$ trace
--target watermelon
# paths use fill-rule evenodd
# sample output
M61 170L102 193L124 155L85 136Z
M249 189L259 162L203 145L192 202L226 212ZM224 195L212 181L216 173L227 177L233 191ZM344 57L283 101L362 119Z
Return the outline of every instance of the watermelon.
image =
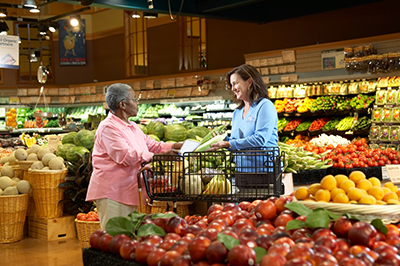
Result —
M81 156L86 153L89 153L89 150L87 148L80 146L74 146L69 149L66 154L66 159L71 162L75 162L78 161L78 157L77 154Z
M196 135L197 136L201 138L202 138L209 133L209 129L206 128L201 126L198 126L193 128L189 130L188 131L187 138L194 139L196 139Z
M65 143L67 144L59 144L57 148L56 155L61 157L66 160L66 155L69 149L75 146L76 145L69 143Z
M62 140L62 144L64 144L69 143L74 144L74 140L75 136L77 133L78 132L69 132L69 133L64 136L63 136Z
M148 134L146 133L148 132L146 126L142 125L143 124L138 124L138 127L142 130L144 134Z
M151 134L147 136L149 136L149 137L159 142L160 142L160 138L159 140L158 136Z
M92 131L88 130L80 130L75 136L74 140L74 144L77 146L82 146L89 150L93 148L94 144L94 134Z
M167 140L165 141L171 140L176 142L183 141L187 138L187 131L185 127L179 124L172 124L174 125L170 125L165 128L164 136L164 140Z
M193 122L186 121L182 121L181 124L183 126L188 130L194 128L195 126Z
M161 122L157 121L152 121L146 126L147 130L147 134L151 135L155 135L160 139L162 139L164 135L165 127Z

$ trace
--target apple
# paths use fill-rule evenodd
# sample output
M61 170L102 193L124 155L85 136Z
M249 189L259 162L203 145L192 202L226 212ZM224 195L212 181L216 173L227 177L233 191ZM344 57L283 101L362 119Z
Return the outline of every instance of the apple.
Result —
M274 203L273 202L268 200L264 200L257 204L257 205L254 210L255 210L255 215L258 220L270 220L276 217L277 209Z
M213 204L213 205L209 207L207 214L208 217L211 213L212 213L218 210L221 211L222 211L223 207L222 205L218 204Z
M247 246L239 244L230 249L228 253L228 259L230 266L251 266L255 265L256 261L256 255L255 251L251 248Z
M312 238L306 237L300 237L302 238L298 238L295 242L295 244L301 244L299 243L305 244L310 246L314 246L314 242Z
M219 232L217 229L213 228L207 228L203 230L196 236L203 236L208 238L212 241L216 240L217 238L217 236Z
M236 221L239 219L244 218L248 219L247 218L249 217L249 213L247 211L243 210L239 212L238 212L233 215L233 220Z
M349 230L352 226L352 221L346 216L342 216L334 222L332 230L335 234L339 237L347 238L347 235Z
M239 239L242 238L249 238L255 240L259 236L256 231L250 228L246 228L241 231L239 235Z
M314 246L319 246L319 245L328 247L328 248L332 251L330 252L334 254L338 249L338 245L336 240L337 239L331 236L320 236L315 242Z
M143 242L139 242L137 246L136 245L135 255L134 257L136 262L144 264L148 263L147 262L147 258L151 251L155 250L156 248L156 247L153 243L145 241Z
M150 266L158 266L159 263L166 252L167 251L161 248L157 248L152 251L151 251L147 257L147 265Z
M312 266L312 265L309 261L299 258L293 258L295 259L287 260L287 261L285 265L286 266Z
M168 250L174 250L178 252L182 255L183 255L183 254L186 250L188 246L189 243L186 242L182 240L180 240L176 242L171 246L172 247Z
M139 242L136 240L129 240L122 243L119 250L119 253L122 258L126 260L133 260L135 255L135 251L137 246Z
M306 228L302 228L294 230L291 236L292 240L296 242L296 240L300 238L305 237L311 238L312 234L311 230Z
M286 259L289 260L296 258L304 259L305 260L309 260L314 253L313 249L310 248L306 246L298 245L296 245L292 247L289 252L286 256Z
M153 220L154 224L160 227L165 231L166 231L166 224L169 219L161 218L157 218Z
M362 252L360 253L359 253L354 257L361 260L367 265L365 266L373 266L375 261L374 260L371 256L366 253Z
M206 251L208 247L211 243L210 239L204 236L197 236L188 246L189 253L191 257L193 262L198 262L206 259Z
M283 212L285 210L287 210L288 209L284 206L287 204L293 201L293 197L286 195L282 195L275 201L274 206L275 204L277 214L279 214Z
M217 216L223 212L220 210L216 210L214 211L207 216L207 222L208 224L212 222L215 218Z
M173 266L192 266L192 263L190 255L186 254L184 255L183 255L177 258L174 263Z
M235 213L240 211L242 210L239 206L234 203L228 203L226 204L225 204L222 210L222 212L226 212L231 210Z
M187 226L186 230L186 234L190 233L191 234L192 234L196 236L199 232L203 230L203 228L196 224L192 224L192 225Z
M178 252L174 250L172 250L165 252L165 253L162 257L158 265L159 266L173 266L174 262L178 259L177 258L181 256L182 255Z
M284 266L287 261L287 260L284 255L279 254L275 253L273 254L268 254L262 257L261 261L260 262L260 266Z
M151 242L152 243L156 245L156 246L162 243L163 242L163 238L161 236L157 235L151 235L147 237L145 241Z
M234 224L234 220L232 215L230 213L226 212L221 212L223 213L219 213L215 218L216 219L220 219L226 221L226 223L229 225L227 226L232 226Z
M348 239L338 238L337 237L336 241L338 245L338 250L346 251L348 252L351 246L351 244L349 240Z
M274 222L275 227L282 226L286 226L286 225L289 221L293 220L293 219L292 215L285 213L282 212L282 213L277 216Z
M109 253L110 251L110 243L113 238L114 237L107 233L104 233L99 239L98 245L100 250L102 250L104 252Z
M288 246L290 248L292 248L295 244L295 242L289 237L281 237L277 239L274 242L274 244L282 244Z
M206 254L206 258L208 263L210 264L219 263L224 264L225 261L228 253L228 251L224 245L220 242L218 241L214 241L207 247Z
M336 266L338 265L338 261L337 260L332 254L328 253L316 253L312 255L311 256L309 260L312 264L314 266Z
M315 245L312 247L313 251L317 254L318 253L325 253L332 254L331 248L330 250L327 246L323 245Z
M185 232L187 226L187 222L184 219L177 216L173 216L175 217L170 218L166 224L166 232L171 233L175 233L181 236L183 236Z
M181 236L175 233L167 233L164 237L164 241L171 239L175 240L177 241L181 239Z
M384 252L379 255L379 256L375 261L374 265L379 266L399 266L400 264L400 256L391 252Z
M348 233L348 237L350 241L353 245L361 245L372 248L377 232L377 231L371 224L364 222L359 221L359 222L354 223L352 227L349 229Z
M227 228L223 230L219 233L231 236L237 239L238 239L238 235L236 234L232 228Z
M113 236L110 242L110 252L113 254L119 254L119 249L123 242L130 240L130 237L124 234L118 234L114 236Z
M107 233L105 230L96 230L95 233L94 231L90 237L89 242L91 247L96 249L100 249L98 243L99 245L99 238L103 235Z
M166 239L168 240L164 240L160 245L159 243L158 247L163 249L167 251L171 249L170 248L178 241L174 239Z
M269 250L269 249L273 244L275 240L271 235L260 235L255 239L256 245L265 249L265 250Z
M267 250L267 254L275 254L273 253L284 255L282 256L286 256L289 253L290 249L290 247L286 245L280 244L274 244Z
M312 235L312 238L315 242L319 237L326 236L330 236L335 238L336 240L337 238L337 237L330 229L326 228L320 228L316 230L315 230Z
M243 201L238 204L238 205L241 209L242 210L247 210L245 211L249 212L248 209L252 204L250 202L246 201Z

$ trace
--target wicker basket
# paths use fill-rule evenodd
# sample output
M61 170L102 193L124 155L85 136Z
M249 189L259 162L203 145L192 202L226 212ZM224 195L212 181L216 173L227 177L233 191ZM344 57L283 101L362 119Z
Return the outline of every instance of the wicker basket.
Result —
M388 224L392 223L396 223L400 221L400 205L375 205L353 204L331 203L318 202L304 201L295 201L298 203L302 204L311 209L323 208L339 215L348 214L356 217L360 220L369 223L375 219L381 219L383 223Z
M192 204L192 202L176 202L176 214L181 217L185 217L184 216L189 214L189 209L188 205ZM168 203L170 212L171 211L173 211L173 202L169 201Z
M14 171L14 177L18 177L19 179L23 179L23 171L18 164L13 165L15 164L11 165L13 167Z
M90 237L96 230L100 230L100 222L98 221L82 221L75 219L75 223L77 232L77 234L81 248L86 248L90 247L90 242L89 244Z
M31 166L34 162L35 161L17 161L18 166L19 164L20 169L24 171L28 171Z
M163 213L167 211L167 202L161 201L153 201L153 203L148 205L152 206L151 207L151 212L152 214L157 213Z
M30 170L27 172L31 179L31 183L33 190L33 195L35 203L36 210L36 214L38 218L57 218L63 216L63 204L59 204L59 201L63 199L64 190L58 187L59 184L63 182L68 170L52 171Z
M10 196L1 196L0 199L0 243L9 243L16 242L21 240L23 236L24 223L26 218L26 214L28 203L28 194L20 194L22 195Z

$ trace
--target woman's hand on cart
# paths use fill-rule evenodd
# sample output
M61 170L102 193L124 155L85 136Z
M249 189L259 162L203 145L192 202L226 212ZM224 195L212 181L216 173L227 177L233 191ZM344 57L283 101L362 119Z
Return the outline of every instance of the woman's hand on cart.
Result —
M155 154L158 158L162 158L163 161L178 161L182 159L181 155L180 155L178 150L173 149L168 151L167 152Z

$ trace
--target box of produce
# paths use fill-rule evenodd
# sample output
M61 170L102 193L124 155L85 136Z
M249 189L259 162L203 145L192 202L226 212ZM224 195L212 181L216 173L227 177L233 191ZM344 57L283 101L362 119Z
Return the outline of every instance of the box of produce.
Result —
M335 128L338 123L339 123L341 119L339 118L335 118L335 117L333 118L324 125L322 129L323 132L332 132L336 131L336 128Z
M392 111L392 121L395 122L400 122L400 108L394 108Z
M299 118L295 118L297 119L293 119L284 127L283 131L285 131L289 132L294 130L299 126L302 121L303 123L303 119Z
M374 101L374 97L372 96L362 94L358 94L358 95L352 98L350 102L350 106L355 110L359 110L368 108Z
M296 128L295 131L297 132L301 132L308 131L309 128L312 123L312 121L309 120L301 122Z
M358 119L357 120L354 125L353 128L354 131L359 131L364 130L369 128L371 124L371 120L367 117L365 116Z
M376 125L372 125L370 129L370 131L369 138L372 139L378 139L380 135L380 127Z
M341 122L339 122L335 127L338 131L343 131L350 130L353 126L353 122L354 124L355 118L352 116L348 116L339 121Z
M383 108L375 108L372 113L372 115L371 120L373 121L377 121L377 122L381 121L381 120L383 116Z
M383 113L382 121L389 122L392 120L392 109L390 108L384 108L382 113Z
M348 169L344 168L340 168L332 167L328 169L327 170L327 174L330 174L334 176L340 174L344 175L349 176L351 172L356 171L360 171L364 173L367 178L375 177L379 179L380 180L382 180L382 167L380 166L373 166L371 167L361 167Z
M295 186L302 185L307 185L320 182L323 177L327 175L327 169L316 169L318 170L313 170L301 171L296 174L293 174L293 183Z
M376 92L376 94L375 103L379 105L382 105L387 103L387 91L385 90L380 90Z
M310 132L322 131L322 128L329 122L331 118L329 117L322 117L324 118L320 118L313 121L310 126L309 129Z
M380 128L380 132L379 139L382 140L389 140L390 135L390 131L389 126L381 126Z
M386 103L389 104L395 104L396 102L397 94L398 94L397 90L388 90L387 93L387 99Z
M399 140L399 127L397 126L390 126L390 134L389 139L393 141L395 141Z

